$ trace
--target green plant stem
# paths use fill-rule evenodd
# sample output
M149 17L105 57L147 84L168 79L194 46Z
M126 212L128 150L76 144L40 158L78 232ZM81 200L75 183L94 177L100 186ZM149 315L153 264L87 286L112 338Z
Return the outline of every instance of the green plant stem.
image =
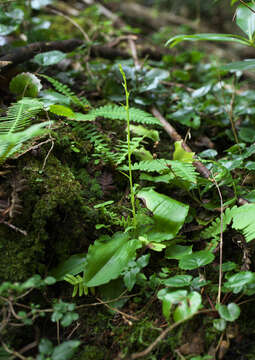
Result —
M132 172L131 155L132 155L131 151L130 140L130 125L129 104L129 95L130 95L128 91L126 77L122 67L119 63L119 68L124 82L122 84L125 90L126 100L125 111L126 109L127 129L127 133L128 153L128 158L129 176L130 190L131 202L133 218L133 224L135 228L136 226L136 216L135 203L135 199L133 187Z

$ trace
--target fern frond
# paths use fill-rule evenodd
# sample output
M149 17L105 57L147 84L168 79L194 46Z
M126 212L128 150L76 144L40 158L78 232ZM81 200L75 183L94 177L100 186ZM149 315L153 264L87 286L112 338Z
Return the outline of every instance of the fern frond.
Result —
M175 175L179 177L184 181L186 181L192 183L196 183L196 176L197 174L194 167L191 163L184 162L176 160L171 160L170 163L171 168Z
M240 207L234 207L231 212L232 214L233 222L232 227L237 230L241 230L247 242L249 242L254 239L255 239L255 204L246 204Z
M155 159L151 160L144 160L136 163L132 165L132 170L138 170L146 172L156 172L160 173L165 170L168 170L171 162L171 160L159 159ZM123 166L122 165L121 170L128 170L128 168L127 166Z
M44 135L46 133L50 131L44 127L51 125L53 123L50 121L47 122L45 122L33 125L23 131L18 132L13 134L0 135L0 164L2 164L4 160L8 157L9 157L18 151L24 142L29 140L35 137Z
M154 160L149 160L141 161L132 165L132 170L138 170L146 172L156 172L161 173L166 171L166 170L170 171L169 168L171 168L174 174L179 177L184 181L187 181L192 183L196 183L196 176L197 174L194 167L191 163L185 163L181 161L176 160L156 159L152 159ZM123 166L122 165L121 170L127 170L128 168L127 166Z
M204 239L216 238L220 235L221 231L221 218L219 217L215 219L208 228L201 232L201 237ZM226 229L228 224L229 225L231 223L232 219L232 210L237 207L231 208L233 209L227 208L223 215L223 225L222 227L223 233Z
M0 135L9 135L14 133L23 129L30 124L31 118L37 114L43 109L43 105L40 101L33 99L27 98L23 98L23 99L12 105L8 109L6 117L0 118Z
M108 104L108 105L103 106L95 109L93 109L88 113L83 116L82 120L85 121L93 121L98 117L102 117L114 120L121 120L126 121L126 111L124 107L123 106L113 105ZM157 125L161 125L158 119L157 119L150 114L142 110L134 108L130 108L129 111L130 121L132 121L136 123L145 124Z
M84 132L85 136L84 139L90 142L94 147L94 152L92 156L95 157L100 157L104 159L102 160L107 160L111 162L113 162L114 154L112 150L108 144L109 143L109 139L103 134L99 131L95 125L91 123L87 123L85 124L84 125Z
M115 150L114 159L116 164L118 165L122 164L128 155L128 146L127 142L123 141L119 141L119 143L116 147L115 145ZM139 148L140 144L143 139L143 137L132 137L134 138L130 139L130 150L131 154L136 150Z
M86 108L90 107L90 103L89 102L85 97L81 98L78 97L67 85L62 83L55 79L49 76L40 74L40 76L44 78L51 83L56 90L62 94L66 96L70 99L72 103L81 107L82 108Z
M240 207L235 206L230 209L226 209L223 218L223 231L225 231L228 225L232 222L232 229L238 230L242 232L244 236L246 241L249 242L255 238L255 204L246 204ZM206 239L213 238L217 238L221 231L220 220L219 216L208 228L201 233L202 238Z
M31 124L31 119L39 113L43 108L43 104L39 101L35 99L23 98L23 99L14 104L10 106L5 117L0 118L0 165L8 157L18 151L21 146L24 142L33 138L33 137L41 135L48 131L44 128L52 123L50 122L46 122L38 124L34 124L26 129L24 128Z

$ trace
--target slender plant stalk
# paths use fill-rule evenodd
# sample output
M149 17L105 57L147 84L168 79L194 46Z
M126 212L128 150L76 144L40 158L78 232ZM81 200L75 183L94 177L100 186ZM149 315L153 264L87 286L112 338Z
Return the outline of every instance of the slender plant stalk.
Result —
M130 125L129 104L129 96L130 94L127 87L127 83L125 74L121 65L122 64L119 64L119 68L123 79L123 83L122 84L124 88L126 97L126 103L125 108L126 112L127 128L127 133L128 153L128 158L129 174L128 179L129 177L130 188L131 204L132 208L133 220L133 224L136 228L136 218L135 199L133 186L132 173L132 169L131 158L132 152L131 154L130 137Z

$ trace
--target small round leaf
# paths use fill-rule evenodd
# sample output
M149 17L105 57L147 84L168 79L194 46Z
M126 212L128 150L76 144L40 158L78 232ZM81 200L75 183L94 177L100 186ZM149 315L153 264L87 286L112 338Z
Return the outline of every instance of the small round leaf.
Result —
M231 303L227 305L228 306L220 304L218 307L218 311L222 319L232 322L236 320L239 317L240 313L240 308L237 304L233 303Z
M16 95L23 97L25 96L28 97L37 97L40 90L41 90L42 86L40 81L34 74L27 72L28 73L23 73L19 74L12 79L9 86L11 92Z
M189 255L183 256L179 263L179 267L182 269L187 270L192 270L206 265L210 263L214 260L214 256L211 252L204 250L202 250Z

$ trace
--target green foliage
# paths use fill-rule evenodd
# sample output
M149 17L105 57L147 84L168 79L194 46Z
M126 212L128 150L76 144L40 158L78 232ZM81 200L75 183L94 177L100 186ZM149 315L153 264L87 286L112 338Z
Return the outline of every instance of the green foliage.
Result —
M70 303L66 303L60 300L60 301L54 304L53 307L53 312L51 316L51 320L52 322L56 322L60 321L60 322L63 327L67 327L71 325L72 322L77 320L79 317L78 313L74 312L75 308L75 304Z
M37 136L41 136L47 133L49 130L43 129L53 123L49 121L37 124L32 125L28 127L31 123L31 119L39 113L43 108L43 106L41 102L37 100L28 98L23 98L23 99L12 105L8 109L6 117L2 117L0 120L0 163L3 163L5 159L9 157L19 150L21 146L24 142L32 139Z
M94 121L97 117L102 117L114 120L122 120L126 121L126 111L125 107L116 105L107 104L98 108L90 110L87 114L82 116L80 119L76 116L76 120L85 121ZM142 110L135 108L130 107L129 110L130 121L141 124L156 125L160 125L160 121L148 113Z
M8 232L0 233L4 241L0 244L3 254L11 254L12 261L3 256L2 272L8 279L9 271L4 264L18 262L11 269L14 278L22 276L18 270L34 256L41 261L39 269L41 273L50 266L55 267L43 281L38 275L22 284L5 282L0 287L1 299L7 313L13 316L8 307L11 301L16 311L24 294L36 288L37 298L41 290L57 281L66 280L52 291L60 297L67 296L65 285L71 284L73 288L72 296L95 296L101 299L111 313L131 299L121 319L109 317L104 325L114 335L119 329L120 336L110 341L118 346L119 356L125 357L130 346L126 344L122 349L120 343L128 338L138 351L154 342L153 324L148 326L149 342L144 342L145 324L135 333L136 324L129 311L148 314L147 305L157 309L159 303L151 301L157 291L165 319L177 325L197 315L218 314L219 318L206 317L215 330L228 333L227 322L236 322L241 314L240 297L255 295L254 271L240 271L250 267L250 249L246 244L254 239L255 196L253 189L255 164L254 159L254 92L247 89L250 84L238 84L242 71L254 68L254 60L248 60L219 67L217 61L202 62L202 53L193 50L178 54L168 54L159 61L145 60L142 67L134 66L133 60L122 61L120 78L118 63L111 63L94 57L90 60L88 47L77 52L82 71L70 67L56 75L64 84L54 78L54 67L46 69L62 60L67 55L54 51L36 55L33 61L53 76L42 75L56 91L41 89L32 73L21 73L11 81L10 90L18 96L40 96L40 100L24 98L10 107L0 126L0 157L2 152L2 162L19 150L23 142L48 132L43 128L51 123L31 124L31 119L39 116L43 109L49 110L49 114L59 120L50 150L42 148L34 161L21 162L18 166L26 174L32 174L24 200L31 211L11 219L7 214L15 199L15 190L10 183L3 183L3 193L13 192L0 198L0 213L5 226L25 225L28 230L28 242L9 241ZM75 304L56 300L47 311L37 303L18 309L14 320L22 326L31 326L35 320L50 313L48 324L53 323L53 331L60 325L67 329L57 334L64 342L56 346L49 340L40 340L38 360L72 359L80 342L73 340L65 341L65 335L90 333L92 326L87 329L84 324L89 315L84 311L80 329L74 324L83 305L77 308ZM168 44L173 46L184 40L230 41L238 44L254 46L254 14L244 4L237 8L236 23L246 36L221 34L178 35L169 40ZM153 105L185 136L189 146L197 148L198 154L184 151L182 141L170 142L161 132L162 124L147 111ZM0 32L8 34L18 30L30 10L24 9L15 13L11 11L0 14L3 20ZM95 6L85 12L100 21L92 28L84 24L89 36L96 34L98 29L106 29L107 35L116 35L113 25L99 14ZM109 173L109 191L97 190L100 195L95 199L91 184L100 182L105 172ZM163 358L162 348L166 347L168 352L172 341L176 350L176 334L160 343L160 350L148 355L148 359ZM92 335L101 342L106 333L97 324L102 312L98 309L98 318L94 319ZM193 164L199 158L210 174L209 179L198 175ZM105 357L105 352L89 352L87 344L79 358ZM49 0L31 1L32 9L38 9L47 4ZM45 254L57 248L59 256L48 260ZM223 253L218 252L218 243L222 231L224 240ZM93 103L76 95L84 89ZM10 348L16 348L15 342L4 333ZM224 208L223 216L214 218L215 211ZM100 31L100 39L94 41L105 42L104 32ZM234 81L226 71L236 71ZM207 359L202 354L191 359ZM245 200L250 200L250 204L239 206ZM34 25L25 26L33 33ZM47 162L42 173L42 159ZM45 26L38 17L38 26ZM29 248L28 252L23 251L24 244ZM72 255L76 248L81 254ZM65 84L72 84L73 91ZM125 92L121 90L122 79Z
M46 52L39 54L36 55L33 60L36 63L41 66L48 66L56 64L66 58L66 54L62 52L57 50L53 50L53 51Z
M165 195L158 193L151 188L142 190L137 193L137 197L141 199L144 203L147 208L152 212L154 216L153 218L154 222L153 226L147 236L148 241L154 241L161 242L165 240L169 240L174 238L177 234L183 225L189 209L188 205L179 202Z
M180 259L179 266L181 269L188 270L192 270L206 265L210 263L214 260L214 255L211 253L207 251L200 251L194 253L185 255Z
M255 231L254 233L255 227L254 223L255 213L255 204L246 204L241 207L234 206L234 207L226 209L224 213L222 224L222 230L225 231L228 225L232 222L231 226L233 229L240 230L243 234L247 242L252 241L255 237ZM221 220L219 216L207 229L202 232L201 236L206 239L213 238L217 238L221 231L221 225L220 227Z
M19 74L13 78L12 79L9 86L10 90L13 94L17 95L20 97L30 97L34 98L38 96L39 91L41 90L42 86L40 81L34 74L27 72L28 73L23 73Z
M90 105L87 99L85 98L81 98L83 99L78 98L73 91L71 91L69 87L65 84L63 84L52 77L41 74L39 75L44 78L51 83L56 90L60 93L68 97L73 104L78 106L84 109L87 109Z
M163 289L158 292L158 297L162 302L162 310L164 315L167 320L171 320L170 319L171 312L175 322L182 321L186 320L192 317L197 312L201 305L202 300L201 295L197 292L193 292L195 291L189 293L187 290L183 290L173 291L169 289ZM177 305L174 311L173 310L173 305Z
M134 259L137 249L142 245L137 239L131 239L127 233L116 233L112 239L97 239L94 244L89 247L84 272L84 282L86 286L93 287L108 283L109 281L118 277L130 261Z
M80 344L80 341L76 340L72 340L66 341L59 345L55 347L54 348L52 342L46 339L42 339L39 345L39 352L40 352L36 359L37 360L47 360L50 355L50 359L55 360L67 360L72 359L73 356Z
M221 318L227 321L233 322L234 321L240 316L240 308L237 304L233 303L231 303L227 305L228 306L220 304L217 308L218 311Z

